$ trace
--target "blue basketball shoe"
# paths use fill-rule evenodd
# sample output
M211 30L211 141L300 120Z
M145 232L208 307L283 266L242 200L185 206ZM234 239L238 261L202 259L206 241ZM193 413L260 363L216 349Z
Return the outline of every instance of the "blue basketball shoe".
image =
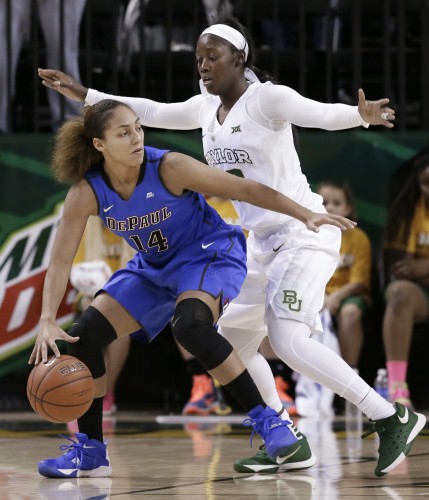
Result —
M64 444L59 447L60 450L66 450L65 454L57 458L49 459L39 462L38 466L38 470L41 475L50 478L65 478L88 477L110 477L112 472L106 446L107 440L103 443L94 439L90 440L86 434L80 433L76 433L77 442L66 436L61 436L73 443L70 445Z
M271 460L275 460L278 464L282 464L290 455L295 453L300 446L298 442L298 438L292 429L291 422L282 420L276 411L268 406L264 408L261 406L257 406L249 412L249 418L243 421L243 425L253 427L253 431L251 437L251 445L254 433L259 434L264 441L267 454Z

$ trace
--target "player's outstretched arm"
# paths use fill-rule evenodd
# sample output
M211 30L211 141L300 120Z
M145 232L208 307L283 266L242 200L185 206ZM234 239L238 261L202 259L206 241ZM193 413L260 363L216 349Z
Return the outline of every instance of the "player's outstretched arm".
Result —
M355 227L356 223L346 218L326 213L315 213L275 190L267 186L254 181L229 174L208 166L191 157L178 153L168 153L161 167L161 176L167 188L174 193L179 195L187 189L207 195L246 202L262 208L285 214L295 218L304 223L310 231L319 232L319 225L328 224L333 225L343 230Z
M88 91L88 89L68 75L61 71L50 69L44 69L38 68L38 74L41 79L43 85L73 100L80 101L84 101Z

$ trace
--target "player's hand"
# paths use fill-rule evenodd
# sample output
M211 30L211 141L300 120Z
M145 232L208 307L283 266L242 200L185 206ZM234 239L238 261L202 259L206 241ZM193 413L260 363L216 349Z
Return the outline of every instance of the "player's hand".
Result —
M311 212L306 222L306 227L311 231L315 232L319 232L319 227L324 224L333 225L343 230L352 229L357 225L357 223L346 218L341 216L328 213L319 213Z
M395 118L395 111L388 106L389 100L388 98L381 99L376 101L370 101L366 100L363 89L359 89L358 94L359 99L358 108L359 113L366 122L372 125L382 125L388 128L393 128L394 124L392 123Z
M58 326L55 321L48 320L44 321L41 321L39 330L35 345L29 359L28 363L38 365L41 361L45 364L48 360L48 350L50 348L56 357L60 357L61 354L56 343L56 340L63 340L72 343L79 341L79 337L71 337Z
M84 101L87 95L88 89L68 75L59 70L45 69L38 68L38 75L42 80L42 84L47 87L54 90L63 95L73 100L80 101Z

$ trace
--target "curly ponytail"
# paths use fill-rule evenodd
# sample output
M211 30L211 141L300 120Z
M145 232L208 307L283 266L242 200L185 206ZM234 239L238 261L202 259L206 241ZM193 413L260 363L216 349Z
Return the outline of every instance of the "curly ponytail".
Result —
M61 183L72 184L80 181L91 167L103 160L103 156L93 145L93 139L98 138L102 139L104 136L104 132L110 121L116 108L122 106L129 108L125 103L110 99L106 99L86 108L83 118L76 118L68 121L63 124L58 131L55 137L53 150L51 160L51 170L57 182Z

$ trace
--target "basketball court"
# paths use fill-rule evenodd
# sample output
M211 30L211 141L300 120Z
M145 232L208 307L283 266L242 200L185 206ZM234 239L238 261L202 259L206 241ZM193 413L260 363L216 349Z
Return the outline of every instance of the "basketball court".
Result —
M301 431L306 434L317 459L316 465L309 470L267 475L235 473L232 467L234 460L256 453L261 442L259 437L254 436L252 449L249 442L250 430L240 425L245 415L235 415L223 417L187 417L120 411L113 416L104 418L105 437L109 440L108 448L113 470L112 478L48 479L38 475L37 461L63 454L58 447L69 442L57 434L73 437L76 430L63 424L50 424L31 412L0 413L0 500L39 499L54 500L159 498L190 499L278 499L341 500L355 498L404 500L429 497L429 430L428 425L416 441L409 457L393 472L379 479L374 474L378 443L374 434L362 441L354 429L356 422L347 422L342 418L316 420L307 418L295 420ZM370 428L364 418L363 429Z

